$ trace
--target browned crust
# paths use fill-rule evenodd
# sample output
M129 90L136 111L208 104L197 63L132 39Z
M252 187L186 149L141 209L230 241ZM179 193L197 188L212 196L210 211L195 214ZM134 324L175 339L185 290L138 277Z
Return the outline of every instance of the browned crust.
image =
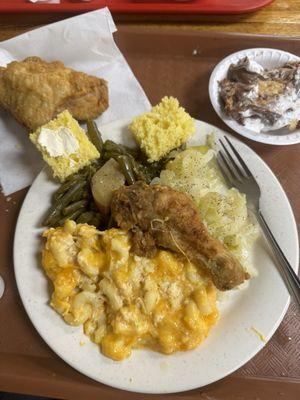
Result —
M6 68L1 68L0 73L0 106L7 110L23 125L32 131L56 117L57 114L68 109L72 116L78 120L94 119L103 113L109 106L107 82L103 79L85 74L66 67L59 61L48 62L44 61L38 57L29 57L20 62L16 61L9 63Z
M134 249L139 255L150 256L154 254L153 242L158 246L164 247L179 253L183 254L197 265L209 272L216 287L221 290L228 290L240 284L249 277L239 262L221 242L211 236L202 222L194 202L185 194L164 186L155 185L151 186L141 183L137 183L131 186L122 188L115 192L112 201L112 214L118 225L123 229L132 230L133 234ZM141 235L146 235L142 243Z

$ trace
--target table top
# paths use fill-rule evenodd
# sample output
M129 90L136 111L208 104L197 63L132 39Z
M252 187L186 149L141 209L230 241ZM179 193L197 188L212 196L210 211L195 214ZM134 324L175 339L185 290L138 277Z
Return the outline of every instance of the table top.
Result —
M250 28L251 22L245 22L267 14L267 9L252 15L238 18L233 16L219 17L207 16L211 22L206 21L204 25L177 25L170 31L167 25L151 26L143 24L118 24L119 30L116 34L116 41L143 87L151 102L155 103L165 94L175 95L193 116L228 130L215 114L209 104L206 86L211 69L219 59L232 52L249 47L274 47L300 54L300 39L278 38L228 34L221 34L198 32L208 25L210 30L226 30L256 32L245 28ZM17 293L13 274L12 253L13 232L19 209L26 193L26 189L13 195L10 203L0 194L0 271L6 282L6 292L0 303L0 316L6 320L5 324L0 325L0 391L11 391L62 398L79 399L144 399L153 397L124 392L96 383L75 371L56 356L38 336L27 317ZM278 330L266 347L253 359L242 368L223 380L207 387L189 392L165 396L170 399L198 399L235 400L239 399L250 400L257 398L277 400L289 400L295 398L300 385L300 363L299 340L300 323L296 308L292 305ZM275 173L283 186L290 200L297 221L300 222L300 172L299 165L300 145L275 147L253 142L242 139L265 160ZM66 16L43 15L44 16L0 16L0 40L7 39L34 27ZM270 23L270 28L277 23L278 31L266 30L258 33L296 34L296 28L292 27L292 11L289 17L281 25L279 21ZM278 6L284 3L297 5L300 14L300 1L277 1L271 6L275 14L270 13L274 22L280 14ZM193 51L200 43L204 56L199 60L192 56ZM160 85L154 85L153 70L160 79ZM295 13L293 22L299 27L300 19ZM286 24L292 28L289 32L282 28ZM174 81L180 72L181 81ZM221 49L218 44L221 39L223 44ZM225 20L233 22L225 24Z
M239 32L243 33L281 35L299 36L300 28L300 0L274 0L273 3L254 13L239 15L199 15L189 17L189 23L182 23L179 25L176 21L176 16L168 18L165 16L130 16L114 15L115 21L133 25L140 24L149 26L149 17L152 25L159 24L160 28L167 28L170 24L175 25L181 29L192 29L206 31ZM70 14L40 14L26 15L22 14L0 15L0 40L4 40L40 25L56 21L70 16Z

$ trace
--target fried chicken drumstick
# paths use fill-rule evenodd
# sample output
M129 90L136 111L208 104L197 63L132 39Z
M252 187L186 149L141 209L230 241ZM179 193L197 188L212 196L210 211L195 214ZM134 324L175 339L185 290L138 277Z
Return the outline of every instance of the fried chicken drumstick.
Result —
M111 205L112 215L121 229L131 230L132 234L133 251L138 255L152 257L155 253L157 246L169 249L175 252L184 254L196 265L206 270L210 275L216 287L221 290L229 290L245 281L249 276L235 257L216 239L211 236L202 222L195 205L188 196L171 188L157 185L147 185L138 181L134 185L123 187L114 193Z
M44 61L38 57L29 57L22 61L15 61L8 64L6 68L0 67L0 105L7 110L23 125L32 131L48 122L61 112L68 109L72 116L78 120L94 119L104 112L108 106L108 90L106 81L97 77L85 74L66 67L60 61L48 62Z

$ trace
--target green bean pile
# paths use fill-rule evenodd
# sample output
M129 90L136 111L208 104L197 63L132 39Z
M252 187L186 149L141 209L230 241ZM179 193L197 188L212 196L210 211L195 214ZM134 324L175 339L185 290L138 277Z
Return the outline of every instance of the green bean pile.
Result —
M84 168L77 173L70 176L58 189L54 194L52 200L52 205L45 220L44 220L42 225L54 227L63 225L68 218L79 223L88 223L97 227L99 227L102 219L93 199L90 186L90 180L99 167L99 160Z
M158 162L153 163L149 163L140 149L132 149L109 140L103 142L102 137L94 121L88 119L87 124L87 134L90 140L95 146L100 154L100 158L96 160L76 173L68 177L64 183L60 186L54 194L52 200L52 205L42 225L53 227L62 226L66 220L70 219L80 223L87 223L101 229L106 229L114 225L110 216L103 216L99 212L93 198L90 184L92 178L96 171L104 165L109 159L113 158L118 162L119 166L125 177L127 185L131 185L137 181L143 181L149 184L155 176L159 176L161 171L165 166L177 153L185 148L185 146L175 150Z

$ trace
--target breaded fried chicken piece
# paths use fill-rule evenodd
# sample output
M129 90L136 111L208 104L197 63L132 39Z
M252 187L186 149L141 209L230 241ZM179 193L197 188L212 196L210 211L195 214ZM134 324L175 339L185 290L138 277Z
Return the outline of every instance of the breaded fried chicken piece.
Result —
M7 110L22 124L32 131L51 120L58 114L66 109L78 120L83 120L96 118L106 110L108 106L108 90L106 81L96 77L88 75L82 72L78 72L66 67L61 62L57 61L48 63L37 57L31 57L19 62L15 61L0 69L0 105Z
M113 217L121 229L131 230L133 237L133 250L137 255L152 257L155 253L157 245L185 255L198 266L205 269L210 275L216 287L221 290L229 290L245 281L249 276L235 257L216 239L211 236L202 222L194 202L186 195L171 188L157 185L150 186L140 182L131 186L123 187L114 193L111 205Z

